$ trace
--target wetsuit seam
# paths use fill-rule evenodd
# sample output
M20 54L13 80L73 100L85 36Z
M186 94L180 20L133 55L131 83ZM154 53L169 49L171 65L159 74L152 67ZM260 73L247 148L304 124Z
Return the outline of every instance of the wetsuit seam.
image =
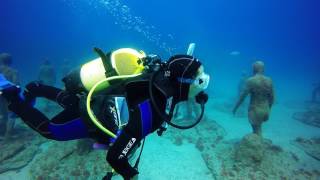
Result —
M63 126L67 124L71 123L78 120L79 119L73 119L72 121L68 121L68 122L62 124L50 123L51 125L58 126Z
M31 123L27 122L25 123L29 124L29 126L33 127L35 129L41 134L51 134L51 132L49 131L43 131L38 128L43 125L45 123L47 122L44 122L39 125L40 126L35 126Z

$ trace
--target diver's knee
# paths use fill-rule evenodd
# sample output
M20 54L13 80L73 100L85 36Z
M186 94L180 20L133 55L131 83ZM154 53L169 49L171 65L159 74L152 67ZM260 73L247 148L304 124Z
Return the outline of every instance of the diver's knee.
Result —
M42 123L36 127L34 127L32 126L33 129L37 131L40 135L47 139L53 140L57 140L56 139L53 134L49 127L49 123L50 125L49 121L46 121Z
M59 92L59 93L56 98L56 102L61 106L65 108L68 107L77 107L79 103L79 97L66 91L63 91Z
M28 83L25 88L24 92L24 96L27 98L33 98L37 97L41 95L41 90L40 90L42 86L41 82L39 81L33 81L29 83Z
M43 85L40 81L33 81L31 82L26 85L26 89L29 91L34 91Z

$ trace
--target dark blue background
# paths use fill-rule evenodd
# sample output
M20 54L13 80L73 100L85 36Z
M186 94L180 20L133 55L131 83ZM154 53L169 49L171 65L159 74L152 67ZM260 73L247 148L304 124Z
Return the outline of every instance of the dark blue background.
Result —
M170 46L179 48L174 52L184 52L188 43L192 41L197 43L196 55L202 59L214 80L214 86L217 92L229 89L231 94L233 92L242 70L250 71L251 64L256 58L265 60L268 75L273 77L280 93L284 94L292 89L298 90L291 95L299 94L299 90L310 90L312 82L320 81L320 43L319 13L317 9L319 5L316 0L312 1L285 0L281 1L275 0L245 0L241 1L231 0L197 0L175 1L169 0L155 1L147 1L127 0L121 2L127 5L135 16L141 16L146 23L155 26L158 32L165 35L170 34L174 35L174 41L165 38L161 40L171 43ZM30 80L36 77L37 69L43 58L47 57L54 62L57 69L61 65L62 59L67 58L73 61L74 66L95 56L92 51L92 47L97 46L107 50L127 46L135 47L154 53L158 53L164 57L168 57L170 55L148 40L138 32L126 30L115 24L115 18L109 14L103 6L93 7L99 1L75 0L76 8L72 7L62 0L31 0L27 1L13 0L1 0L0 5L0 15L1 19L0 32L0 52L10 52L14 58L15 65L20 71L25 80ZM229 56L231 51L240 51L240 56Z

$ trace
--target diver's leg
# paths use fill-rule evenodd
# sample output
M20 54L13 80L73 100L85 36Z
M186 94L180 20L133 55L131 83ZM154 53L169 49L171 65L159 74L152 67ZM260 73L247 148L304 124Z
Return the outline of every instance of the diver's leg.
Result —
M34 81L26 85L24 92L24 95L26 99L33 99L38 97L42 97L46 98L50 100L56 101L56 98L61 91L62 91L61 89L50 86L45 85L40 83L41 82Z
M121 175L126 180L128 180L138 174L138 171L130 165L128 159L128 155L138 146L141 139L133 136L129 133L125 131L123 131L112 146L109 149L107 155L107 160L114 170Z
M48 86L37 82L32 82L27 85L25 90L24 93L25 98L30 101L35 98L38 97L43 97L56 102L64 108L72 106L77 106L79 101L79 99L76 95L63 90L52 86Z
M88 129L85 124L81 118L76 117L77 113L76 113L70 109L65 110L60 113L51 121L42 113L38 110L27 104L22 102L23 103L13 103L9 105L10 110L14 112L31 128L36 131L41 135L49 139L61 141L71 140L76 139L89 138Z
M63 141L73 140L77 139L90 138L91 136L89 129L83 119L76 115L78 114L74 112L74 111L66 109L52 119L48 125L48 129L52 136L54 140Z
M73 119L77 119L76 118L80 117L80 113L78 108L69 108L65 109L54 117L52 118L50 122L56 124L64 124L68 122Z
M74 98L71 98L71 102L68 104L69 97L62 100L67 108L55 117L52 122L42 113L24 101L19 97L20 89L15 86L13 86L2 91L2 95L8 100L9 104L8 109L17 114L29 127L36 131L43 136L47 138L61 141L75 139L84 138L88 137L87 129L81 118L75 119L73 118L79 117L77 101L74 102ZM54 122L58 122L58 118L61 118L59 124Z
M47 130L45 121L46 122L50 120L49 119L39 111L31 106L22 99L19 94L21 90L18 86L12 85L1 91L1 95L7 100L8 104L8 109L17 114L29 127L38 132L45 137L50 138L50 134Z
M130 118L128 123L123 130L114 143L109 149L107 156L107 160L111 166L115 169L116 172L122 175L125 179L129 179L133 177L138 174L138 170L131 166L127 159L131 156L139 146L142 139L152 132L152 126L162 125L159 123L154 123L151 118L152 116L151 111L151 107L148 101L146 101L131 109L130 114ZM165 107L163 105L163 110Z
M10 110L15 113L31 128L36 131L43 136L49 139L51 139L53 138L50 131L48 130L49 120L45 115L38 110L29 105L28 104L21 101L19 102L15 102L10 104L9 107Z

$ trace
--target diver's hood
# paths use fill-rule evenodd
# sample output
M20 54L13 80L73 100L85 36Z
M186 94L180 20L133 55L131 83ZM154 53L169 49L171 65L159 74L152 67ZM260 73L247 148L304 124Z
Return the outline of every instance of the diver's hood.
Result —
M157 71L154 77L153 87L154 86L167 98L175 97L174 98L176 99L178 97L176 91L176 83L169 80L165 77L165 71Z
M170 81L175 85L173 85L176 90L176 92L174 96L175 101L179 102L180 101L184 101L188 100L191 82L195 77L199 68L200 68L201 64L201 62L197 59L192 56L186 55L176 55L174 56L173 56L168 60L167 65L165 72L165 76L170 79Z
M203 116L204 112L204 104L207 102L208 96L202 91L207 88L209 81L209 76L202 72L201 71L199 75L199 70L202 64L195 58L191 56L185 55L177 55L172 57L171 57L161 70L154 72L151 78L149 88L149 92L153 106L160 117L166 122L172 126L181 129L188 129L193 127L200 122ZM157 87L166 97L170 99L170 102L166 112L161 112L154 97L152 87ZM179 113L186 111L187 108L198 111L194 113L190 112L187 122L185 116L181 119L178 118L179 122L172 122L178 117ZM189 107L182 109L180 104L183 102L190 106ZM198 117L192 118L193 114L194 114Z

